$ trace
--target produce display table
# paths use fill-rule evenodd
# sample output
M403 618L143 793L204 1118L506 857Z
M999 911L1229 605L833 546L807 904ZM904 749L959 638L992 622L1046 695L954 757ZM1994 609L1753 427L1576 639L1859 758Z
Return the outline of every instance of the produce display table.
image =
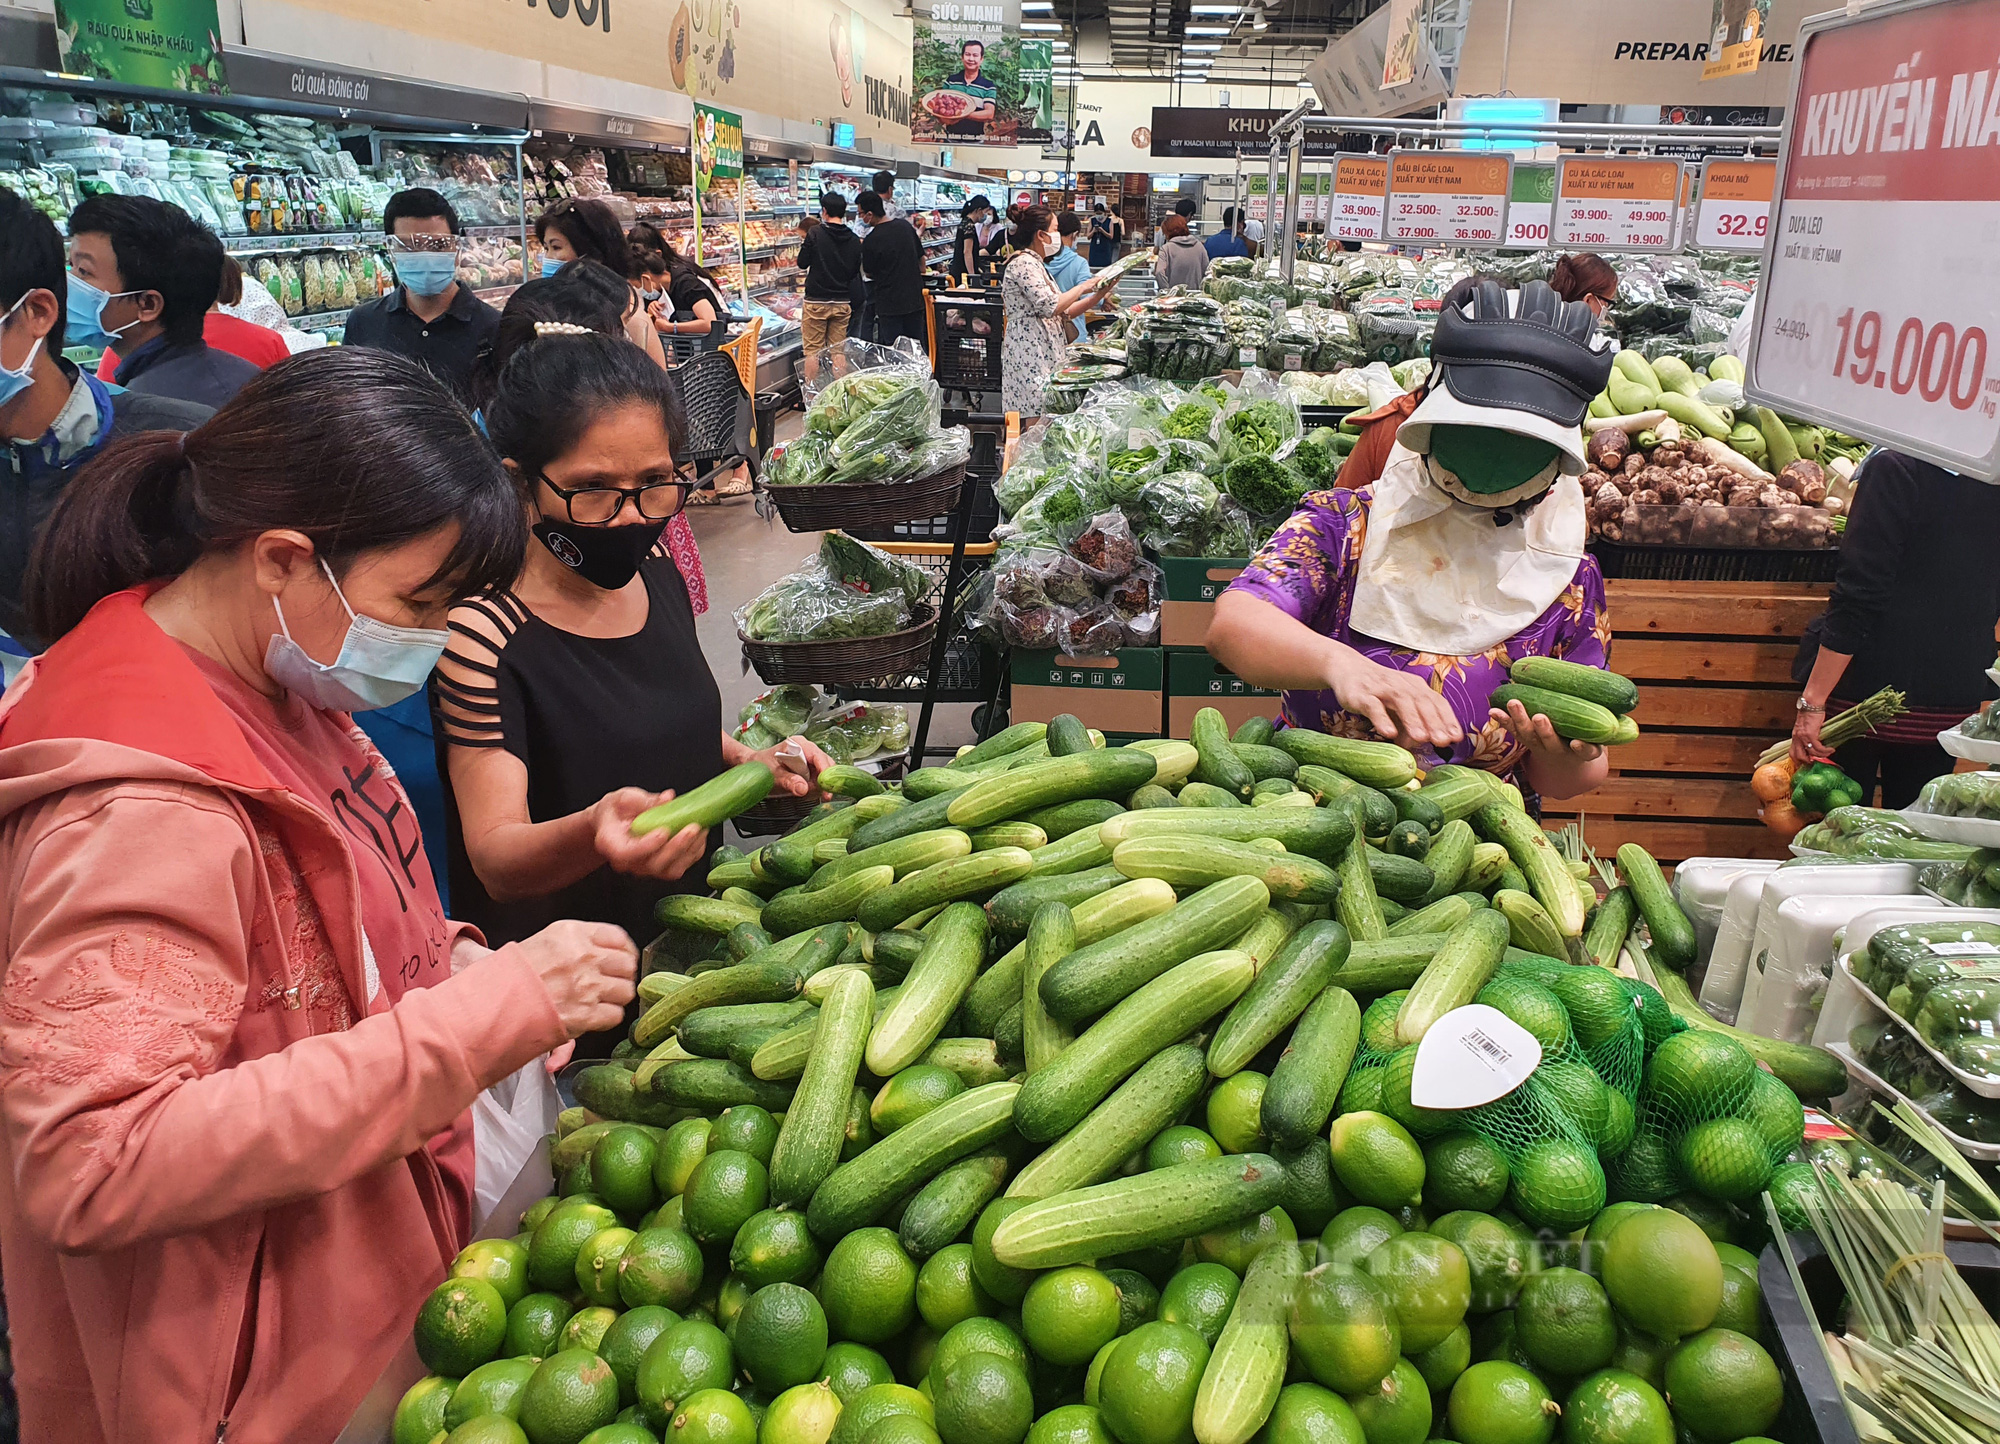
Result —
M1586 841L1602 856L1625 842L1638 842L1665 865L1695 856L1786 857L1785 843L1760 823L1748 779L1760 752L1790 734L1798 688L1790 676L1798 640L1808 622L1824 610L1831 586L1818 583L1613 580L1606 583L1613 634L1609 666L1639 683L1640 701L1634 715L1643 730L1637 742L1612 750L1612 774L1600 788L1578 800L1545 803L1544 820L1549 826L1580 818Z

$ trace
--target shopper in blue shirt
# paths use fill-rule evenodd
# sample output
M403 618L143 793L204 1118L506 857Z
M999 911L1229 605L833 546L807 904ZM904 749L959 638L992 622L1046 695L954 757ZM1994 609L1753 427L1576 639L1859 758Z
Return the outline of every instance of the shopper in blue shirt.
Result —
M1221 229L1204 242L1204 247L1211 261L1227 257L1247 257L1250 253L1248 246L1238 228L1238 211L1232 206L1223 212Z
M1060 291L1066 291L1090 279L1093 270L1086 258L1077 251L1076 247L1082 228L1080 217L1072 211L1063 211L1057 216L1057 227L1062 246L1045 262L1051 277Z

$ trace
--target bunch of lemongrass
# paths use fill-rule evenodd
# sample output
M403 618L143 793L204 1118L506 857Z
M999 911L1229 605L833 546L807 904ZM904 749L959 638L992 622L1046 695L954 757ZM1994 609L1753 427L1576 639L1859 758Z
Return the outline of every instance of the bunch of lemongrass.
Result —
M1826 719L1821 730L1821 742L1829 751L1866 734L1907 711L1905 694L1899 690L1883 688L1854 706ZM1756 765L1760 767L1777 761L1789 754L1790 744L1788 740L1773 745L1760 755Z

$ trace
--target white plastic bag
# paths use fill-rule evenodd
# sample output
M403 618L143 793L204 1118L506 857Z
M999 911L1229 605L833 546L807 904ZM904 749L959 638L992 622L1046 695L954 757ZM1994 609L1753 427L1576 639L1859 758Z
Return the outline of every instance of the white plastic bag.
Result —
M540 1162L539 1192L527 1196L527 1203L545 1194L555 1184L542 1143L555 1129L562 1104L560 1097L542 1059L538 1057L477 1096L472 1106L475 1153L475 1185L472 1224L475 1237L485 1234L487 1222L526 1169ZM506 1233L511 1234L515 1220L506 1220Z

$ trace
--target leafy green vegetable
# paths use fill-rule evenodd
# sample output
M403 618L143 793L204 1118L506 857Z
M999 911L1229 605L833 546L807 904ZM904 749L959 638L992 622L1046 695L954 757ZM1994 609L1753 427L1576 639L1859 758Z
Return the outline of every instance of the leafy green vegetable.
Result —
M872 593L899 589L906 598L913 601L922 597L928 586L928 578L922 567L838 531L824 534L818 557L830 574L845 585Z
M904 593L898 587L874 594L850 588L819 566L783 577L739 610L736 619L743 636L755 641L792 643L883 635L905 626L909 615Z
M1303 494L1306 482L1299 472L1286 463L1274 461L1267 455L1251 454L1234 457L1224 468L1223 488L1252 514L1266 516L1288 513L1295 507Z
M1297 432L1296 412L1273 400L1266 399L1257 401L1225 414L1222 425L1222 450L1225 457L1262 456L1267 457Z
M1303 438L1294 451L1290 460L1310 489L1322 489L1331 486L1339 468L1341 459L1336 450L1335 432L1328 428L1318 428Z
M1206 439L1210 432L1216 408L1205 400L1190 400L1176 407L1167 418L1164 429L1167 436L1174 439Z

